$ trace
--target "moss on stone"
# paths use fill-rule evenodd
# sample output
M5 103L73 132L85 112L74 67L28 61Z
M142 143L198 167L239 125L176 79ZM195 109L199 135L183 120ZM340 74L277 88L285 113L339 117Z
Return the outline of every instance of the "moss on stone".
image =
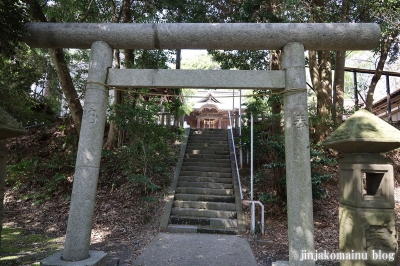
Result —
M366 110L360 110L355 113L333 132L323 143L324 146L343 152L355 153L376 152L385 152L400 147L400 131L386 122Z

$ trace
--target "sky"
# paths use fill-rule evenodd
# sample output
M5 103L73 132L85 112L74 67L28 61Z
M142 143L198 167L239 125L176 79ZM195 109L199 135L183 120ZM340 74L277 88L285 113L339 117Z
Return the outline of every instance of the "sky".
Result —
M184 58L188 58L197 56L203 54L207 54L207 50L194 50L188 49L185 49L181 50L181 55L182 59Z

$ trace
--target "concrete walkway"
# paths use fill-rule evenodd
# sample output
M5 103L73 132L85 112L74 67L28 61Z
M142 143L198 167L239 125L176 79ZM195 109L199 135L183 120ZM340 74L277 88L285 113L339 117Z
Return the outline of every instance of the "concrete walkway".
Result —
M133 265L142 266L170 265L179 266L204 266L212 265L219 266L228 265L230 266L235 265L258 266L249 244L246 240L236 236L228 235L202 234L181 234L159 233L150 243L141 255L136 260Z

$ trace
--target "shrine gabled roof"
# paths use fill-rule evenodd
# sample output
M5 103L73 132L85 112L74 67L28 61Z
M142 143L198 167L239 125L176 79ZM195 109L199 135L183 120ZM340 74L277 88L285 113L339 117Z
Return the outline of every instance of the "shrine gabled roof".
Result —
M193 110L199 110L205 105L213 105L221 111L225 111L232 110L233 106L233 101L236 111L240 105L239 93L240 95L239 90L231 91L233 90L216 90L198 89L194 95L187 97L189 102L193 102ZM243 104L241 107L242 110L247 109ZM246 101L246 97L242 97L242 102ZM234 93L235 98L232 98Z
M212 92L209 92L206 96L198 101L198 103L205 103L209 102L220 104L218 103L222 103L217 99L216 99L214 95L213 96Z
M15 137L24 134L28 133L27 132L22 126L19 122L18 122L10 115L4 110L0 107L0 140L4 140L5 139Z

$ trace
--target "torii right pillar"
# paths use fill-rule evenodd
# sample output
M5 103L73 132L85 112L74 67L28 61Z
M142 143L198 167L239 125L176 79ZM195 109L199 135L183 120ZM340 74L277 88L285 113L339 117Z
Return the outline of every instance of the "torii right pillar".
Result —
M290 266L311 266L316 264L313 260L302 260L301 255L304 250L309 252L314 250L313 204L312 198L309 133L308 118L304 47L302 43L297 42L293 42L283 46L282 61L282 65L285 72L284 116L285 140L286 174L288 219L289 255L289 262Z

